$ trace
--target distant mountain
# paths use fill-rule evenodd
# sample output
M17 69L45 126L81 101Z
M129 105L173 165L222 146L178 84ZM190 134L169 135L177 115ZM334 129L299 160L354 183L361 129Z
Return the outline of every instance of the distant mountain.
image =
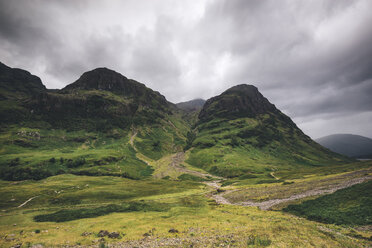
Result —
M198 117L199 113L204 105L205 104L205 100L201 99L195 99L190 101L178 103L177 102L176 107L181 110L182 110L182 119L186 122L191 126L194 126L197 121L198 121Z
M194 99L189 101L177 103L176 106L181 109L187 111L197 111L201 110L206 101L203 99Z
M323 146L333 151L350 157L359 158L372 158L372 139L363 136L350 134L335 134L327 136L314 140Z
M199 115L193 135L189 135L188 146L193 147L188 162L191 164L220 175L231 177L241 176L245 174L258 174L277 169L296 168L303 166L320 166L347 160L347 158L326 149L315 142L301 131L291 119L280 111L263 96L254 85L238 85L227 90L220 95L207 100Z

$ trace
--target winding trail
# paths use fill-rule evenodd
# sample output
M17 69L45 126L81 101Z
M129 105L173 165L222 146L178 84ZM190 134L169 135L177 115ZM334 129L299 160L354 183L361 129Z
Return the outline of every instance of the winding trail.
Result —
M185 153L183 152L177 152L172 158L172 160L169 166L180 172L190 174L198 177L205 178L209 178L207 177L219 179L220 180L224 179L224 178L216 176L210 174L197 171L189 169L185 167L181 166L182 163L185 159Z
M133 128L132 134L130 138L129 143L136 152L136 157L140 160L142 161L149 166L151 166L151 163L148 161L150 161L146 156L141 153L140 154L134 144L134 140L138 133L138 131L137 130Z
M273 199L261 202L248 201L235 203L230 202L224 195L238 190L230 190L219 192L221 187L220 182L221 181L207 182L204 183L216 189L216 193L213 194L212 197L218 204L236 205L243 206L249 206L258 207L262 210L270 210L274 206L286 202L300 199L312 196L327 194L333 193L338 190L350 187L356 184L359 184L372 179L372 176L366 176L358 178L354 178L346 180L341 183L337 185L332 186L326 189L314 189L310 190L297 194L295 194L289 197L280 199Z
M274 175L274 172L271 172L270 175L277 180L281 179L277 177Z
M134 145L134 140L138 133L138 131L134 129L130 138L129 143L133 148L136 152L137 150L137 149Z
M259 207L262 210L270 210L274 206L279 204L304 198L314 196L333 193L338 190L350 187L356 184L359 184L365 181L371 180L372 176L369 175L357 178L346 179L343 182L336 185L332 185L326 189L322 188L316 188L296 194L291 195L290 197L278 199L272 199L260 202L250 201L240 202L234 203L228 200L225 195L233 192L239 189L225 190L227 191L221 190L221 182L227 178L225 178L216 176L198 171L192 170L181 165L185 159L185 152L178 152L172 156L169 166L170 167L180 172L189 174L206 179L204 178L215 178L216 180L212 181L208 181L202 182L213 189L216 191L210 196L219 204L232 205ZM137 135L138 131L134 129L129 141L129 143L137 153L137 149L134 144L134 140ZM356 171L346 174L351 176L360 173L360 171ZM274 175L274 171L269 174L278 181L280 179ZM21 207L26 204L30 201L36 197L33 197L18 207ZM137 156L140 160L144 161L148 166L150 163L144 159Z
M31 197L31 198L27 200L23 203L16 208L18 208L22 207L35 198L39 197L37 196L33 196L35 197Z
M338 190L350 187L356 184L359 184L365 181L372 179L372 176L365 176L367 177L356 178L348 180L338 185L331 187L327 189L317 189L309 190L299 194L295 194L287 198L279 199L274 199L261 202L246 201L246 202L237 203L237 205L246 206L254 206L258 207L263 210L270 210L270 208L281 203L300 199L312 196L327 194L329 194L333 193Z

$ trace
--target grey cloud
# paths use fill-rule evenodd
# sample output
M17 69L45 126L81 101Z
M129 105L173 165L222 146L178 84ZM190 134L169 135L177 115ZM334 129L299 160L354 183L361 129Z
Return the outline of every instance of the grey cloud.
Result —
M27 0L13 1L0 0L0 60L10 65L27 69L40 76L48 87L60 88L74 81L85 71L104 66L114 69L129 77L142 82L165 95L170 100L176 102L199 97L207 98L220 93L233 85L244 83L254 84L279 108L296 120L312 137L321 134L321 125L330 125L345 118L345 127L339 130L348 130L353 121L346 116L362 116L354 127L356 133L372 136L372 129L367 130L368 117L372 112L372 31L370 27L372 2L368 0L322 0L308 1L244 0L184 1L176 2L171 0L147 1L59 1Z

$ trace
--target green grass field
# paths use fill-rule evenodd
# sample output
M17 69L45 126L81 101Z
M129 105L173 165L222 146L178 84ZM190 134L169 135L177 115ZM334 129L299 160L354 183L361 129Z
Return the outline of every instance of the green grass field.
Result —
M316 199L303 202L298 205L290 205L283 210L285 211L308 218L308 219L332 224L359 225L372 225L372 180L361 184L352 186L352 187L340 190L332 194L323 196Z
M217 190L205 184L217 180L221 181L223 190L237 190L225 195L233 203L248 199L259 201L286 196L307 190L315 185L324 186L343 181L342 174L371 168L371 162L359 162L321 166L304 166L292 171L293 165L285 165L285 159L280 163L258 149L252 148L247 155L245 146L217 145L207 149L192 148L185 153L176 166L170 165L187 143L182 122L173 121L174 129L169 126L154 128L144 127L133 130L114 129L109 132L91 132L30 128L9 127L0 134L0 164L1 168L0 193L0 247L9 247L20 244L26 248L39 243L46 247L64 246L118 244L135 246L146 237L146 242L156 247L216 247L228 244L237 247L361 247L370 245L371 230L347 223L343 225L327 224L301 218L283 211L264 211L256 208L231 205L218 205L210 196ZM100 230L120 233L120 238L99 237ZM226 171L228 178L217 178L208 175L207 171L217 176ZM208 162L216 159L217 169L213 169ZM255 158L266 163L256 162ZM355 177L365 175L356 173ZM172 228L178 232L169 232Z
M180 238L186 240L184 244L197 242L212 247L232 241L236 246L243 247L250 245L254 247L266 244L271 247L358 247L368 243L365 239L356 239L346 236L354 229L331 225L325 225L291 216L282 212L262 211L255 208L226 205L217 205L205 195L212 190L203 184L190 181L151 180L147 181L112 177L93 177L69 175L62 175L38 181L26 181L15 184L11 182L1 182L1 194L6 201L2 202L0 219L1 247L7 247L21 243L26 247L32 244L42 244L46 246L65 245L84 245L99 244L99 230L121 233L121 239L105 239L105 243L126 242L142 239L144 234L152 233L150 239ZM35 196L39 196L22 207L16 208L28 199ZM169 233L171 228L178 230L177 234ZM112 204L121 205L122 209L113 207ZM364 232L357 232L363 237L368 234ZM96 213L97 217L89 216Z

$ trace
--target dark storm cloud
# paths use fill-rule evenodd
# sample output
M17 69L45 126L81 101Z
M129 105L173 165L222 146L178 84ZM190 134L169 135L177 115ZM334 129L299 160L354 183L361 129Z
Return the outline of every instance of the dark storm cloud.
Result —
M24 68L40 76L49 88L60 88L74 81L85 71L104 66L114 69L129 77L133 78L164 94L169 100L177 102L199 97L207 98L220 93L232 85L244 83L255 84L266 97L296 121L306 132L314 137L339 132L352 132L372 137L372 131L369 125L372 120L372 32L370 27L372 2L368 0L317 0L313 1L275 0L231 0L177 1L171 0L149 1L132 0L122 1L58 1L26 0L12 1L0 0L0 60L11 66Z

